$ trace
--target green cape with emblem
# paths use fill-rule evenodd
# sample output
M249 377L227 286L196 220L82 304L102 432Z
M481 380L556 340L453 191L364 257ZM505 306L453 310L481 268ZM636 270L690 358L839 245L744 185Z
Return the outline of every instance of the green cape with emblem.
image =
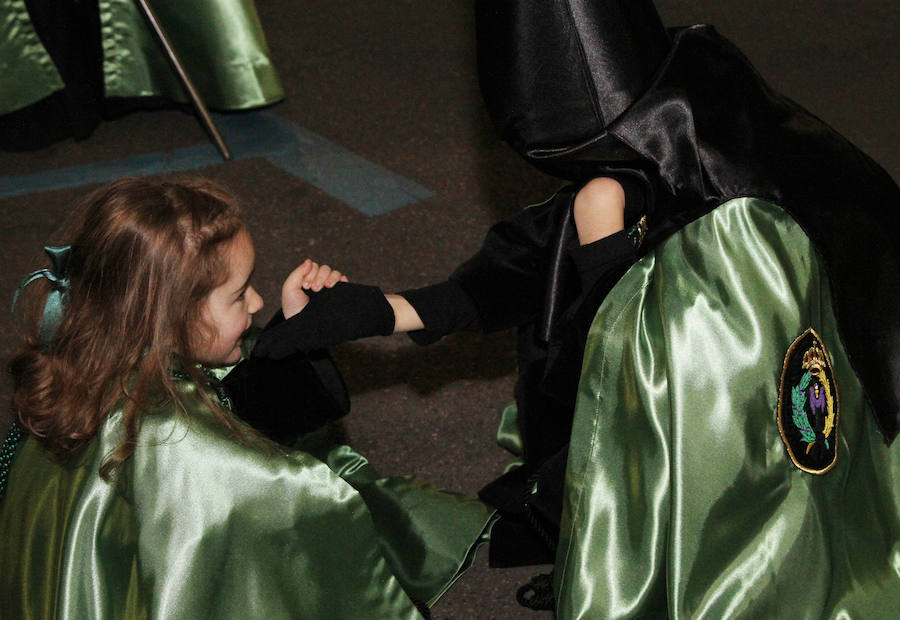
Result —
M684 227L642 258L614 287L596 314L586 348L570 444L562 524L555 574L559 618L668 617L672 618L801 617L890 618L900 606L900 452L886 445L838 334L828 279L808 237L790 215L776 205L756 199L735 199ZM792 344L811 329L818 335L830 368L834 418L827 439L835 457L818 475L797 467L780 426L789 431L795 420L778 413L800 382L786 379ZM824 447L822 420L816 441Z

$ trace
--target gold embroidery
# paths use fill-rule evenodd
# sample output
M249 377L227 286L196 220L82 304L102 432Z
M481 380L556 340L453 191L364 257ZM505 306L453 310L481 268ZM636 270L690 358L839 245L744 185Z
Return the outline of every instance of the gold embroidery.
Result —
M794 465L807 473L824 474L836 464L838 437L836 430L839 413L837 388L828 352L821 337L810 327L792 342L786 354L782 371L778 402L777 421L782 439Z

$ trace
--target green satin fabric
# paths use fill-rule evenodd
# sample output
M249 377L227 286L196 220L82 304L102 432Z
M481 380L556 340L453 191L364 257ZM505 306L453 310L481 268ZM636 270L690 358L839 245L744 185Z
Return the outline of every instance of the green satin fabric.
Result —
M759 200L739 198L687 226L637 263L614 289L598 311L588 340L569 454L562 532L555 573L559 618L669 617L674 618L894 618L900 608L900 449L887 449L837 335L827 279L805 233L782 209ZM839 391L838 454L836 466L823 476L804 473L793 465L779 434L776 417L782 363L793 340L810 326L818 332L830 353Z
M410 597L432 604L468 565L492 518L492 511L478 501L439 491L414 478L379 478L368 462L348 447L327 445L318 435L305 438L311 452L285 449L252 434L240 442L225 431L198 399L191 399L190 413L176 413L171 405L146 415L135 454L124 463L114 484L103 483L96 472L106 456L120 441L119 411L112 414L78 461L61 466L49 460L33 439L27 440L14 461L6 497L0 505L0 593L3 615L26 618L398 618L421 617ZM182 381L181 387L189 396L195 385Z
M240 110L270 104L284 98L284 92L271 61L264 34L252 0L206 0L194 2L166 0L153 2L152 6L170 41L205 104L214 109ZM104 64L105 96L110 97L136 97L159 96L186 103L190 99L134 0L99 0ZM51 58L36 35L23 0L0 0L2 15L0 45L0 114L16 110L48 96L65 86Z
M522 457L524 451L522 439L519 432L518 415L518 409L517 405L514 401L505 407L501 414L501 418L496 435L497 444L516 457ZM510 464L513 466L521 464L521 458L517 458Z
M190 77L207 106L220 109L242 109L268 104L283 98L283 91L272 64L262 28L252 0L207 0L190 2L168 0L152 4L154 11ZM161 95L178 101L188 101L186 94L133 0L99 0L107 97L127 97Z
M0 0L0 114L21 108L43 99L64 86L63 82L52 60L40 41L33 27L23 0Z

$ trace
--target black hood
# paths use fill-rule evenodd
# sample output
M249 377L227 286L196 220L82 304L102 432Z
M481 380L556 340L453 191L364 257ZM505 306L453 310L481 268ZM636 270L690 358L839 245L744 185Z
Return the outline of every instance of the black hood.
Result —
M644 93L671 48L670 38L650 0L475 0L479 79L484 100L500 137L527 160L552 174L571 179L581 176L572 166L558 165L573 150L582 151L586 145L600 142L605 159L613 163L632 163L639 157L623 143L604 131Z

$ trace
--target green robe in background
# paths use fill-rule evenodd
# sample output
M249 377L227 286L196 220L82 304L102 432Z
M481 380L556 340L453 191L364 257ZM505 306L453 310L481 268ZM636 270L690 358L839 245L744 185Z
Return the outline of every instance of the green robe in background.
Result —
M238 110L270 104L283 98L284 93L271 61L264 34L252 0L206 0L198 2L184 2L170 0L153 2L152 7L205 104L214 109ZM189 102L188 97L134 0L95 0L99 8L105 94L107 98L163 97L174 101ZM0 86L0 114L11 112L39 101L64 88L64 83L50 55L36 34L23 0L0 0Z
M5 496L0 503L0 615L4 618L265 618L376 618L393 619L421 617L414 601L430 605L441 596L470 562L492 519L492 511L479 501L440 491L413 477L379 478L365 458L346 446L329 444L320 432L306 436L295 450L265 440L249 430L245 440L235 439L200 401L193 382L179 381L190 411L178 413L171 404L146 414L134 455L125 461L110 484L99 479L98 468L121 441L120 411L114 411L80 457L64 466L51 461L32 438L25 440L15 456Z
M887 448L837 333L829 284L814 248L800 226L781 208L758 199L733 199L681 229L642 258L616 285L597 312L586 347L569 453L561 536L554 577L559 618L896 618L900 604L900 450ZM810 328L818 334L833 371L835 462L825 473L811 474L794 464L778 422L780 393L790 411L796 381L781 379L793 342ZM791 416L782 416L781 426L790 434Z

